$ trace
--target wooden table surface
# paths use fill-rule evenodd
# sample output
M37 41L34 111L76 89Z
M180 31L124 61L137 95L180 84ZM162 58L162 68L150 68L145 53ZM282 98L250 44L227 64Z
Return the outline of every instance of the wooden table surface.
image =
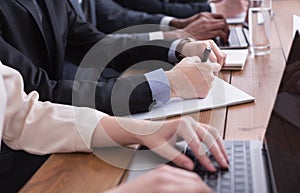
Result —
M292 15L296 14L300 16L300 0L273 0L273 9L275 13L272 23L271 38L271 54L266 56L258 57L249 56L245 67L243 71L229 72L231 71L222 72L223 78L230 83L240 89L255 97L255 102L226 108L222 108L204 112L191 114L196 120L210 124L218 129L225 139L252 139L261 140L263 136L272 108L283 71L292 40ZM110 165L99 159L93 154L73 153L75 154L55 154L51 156L32 178L23 188L20 192L101 192L116 186L121 182L126 172L122 169Z

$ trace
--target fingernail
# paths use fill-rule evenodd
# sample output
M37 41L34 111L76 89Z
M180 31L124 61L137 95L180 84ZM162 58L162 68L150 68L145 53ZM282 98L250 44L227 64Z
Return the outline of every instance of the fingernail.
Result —
M217 171L215 167L214 167L212 163L209 163L209 169L210 167L212 172L216 172Z
M222 162L225 167L228 167L228 161L224 158L222 158Z

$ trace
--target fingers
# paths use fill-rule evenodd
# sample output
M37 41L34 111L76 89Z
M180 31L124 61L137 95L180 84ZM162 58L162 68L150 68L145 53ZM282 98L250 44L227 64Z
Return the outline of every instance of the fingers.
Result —
M226 54L219 49L219 48L213 40L208 40L209 43L213 51L214 55L212 53L210 59L212 62L216 62L220 64L222 67L225 63L226 58Z
M228 166L226 158L223 154L222 149L221 151L220 145L217 141L219 137L217 132L211 127L210 126L204 127L206 125L198 123L196 127L198 128L196 131L203 143L205 143L208 148L212 154L215 158L219 165L223 168L228 168ZM199 159L203 158L201 156L200 154Z
M154 180L153 186L155 186L151 188L156 188L156 192L160 192L169 193L167 192L178 193L186 192L193 193L200 193L198 192L207 193L211 193L212 191L201 179L196 173L184 170L166 165L152 171L147 174L147 178L146 178L149 182L149 178L148 176L151 175L157 176L157 180ZM150 177L151 180L151 176Z
M153 151L159 155L167 159L168 160L172 160L173 163L180 167L184 168L188 170L193 170L194 166L194 165L193 161L176 149L175 147L168 143L166 143L164 144L159 146L159 147L151 149Z
M228 168L228 158L226 154L225 149L217 131L214 128L204 124L200 124L191 118L186 118L182 120L185 124L185 129L179 131L179 135L185 139L193 151L195 155L199 161L207 170L211 172L215 172L216 168L212 164L209 158L207 157L206 150L203 145L202 142L207 146L218 163L222 168Z
M212 50L212 51L209 58L211 62L216 62L222 65L222 67L225 63L226 58L226 54L219 49L219 48L213 40L207 40L205 41L197 41L191 42L184 44L181 50L180 51L183 55L191 57L192 56L198 56L202 55L203 52L206 47L210 46Z
M225 19L223 15L221 14L207 12L203 12L198 14L200 18L201 17L205 17L211 19Z
M222 14L212 13L210 14L212 18L216 19L220 19L225 20L224 16Z
M222 140L217 130L209 125L204 124L200 123L199 123L201 126L205 128L209 131L213 138L216 143L216 144L219 149L218 151L217 149L217 154L221 154L222 155L217 155L217 157L221 158L219 159L224 159L225 157L227 164L228 167L228 163L229 159L227 154ZM219 163L220 165L223 163ZM225 160L220 161L222 162Z
M217 63L203 62L201 62L201 59L197 56L193 56L195 57L187 57L183 60L190 60L188 61L196 65L198 69L204 70L204 71L208 72L210 71L214 73L219 72L221 69L221 65Z
M224 42L228 42L229 33L219 29L220 30L215 30L210 32L210 36L211 36L210 38L220 37Z
M196 64L197 68L198 68L205 71L218 72L221 70L221 65L217 63L204 62L206 63L201 62L201 59L197 56L193 56L195 57L186 57L185 59L190 61L191 63Z
M207 170L211 172L215 172L216 170L214 166L212 164L210 160L207 156L206 151L200 140L200 138L204 138L204 137L206 134L201 133L201 134L196 131L197 129L198 131L198 124L191 118L186 118L181 121L185 124L184 125L185 129L183 131L182 128L179 132L180 136L184 138L187 142L193 151L195 155L199 161ZM208 130L204 129L202 130L206 130L207 131Z
M200 69L202 67L206 67L201 69L205 69L205 71L219 72L221 69L221 65L217 63L203 63L200 65Z
M228 26L226 22L227 21L221 20L213 20L215 21L211 21L209 27L211 30L217 30L221 29L228 32L229 30Z
M190 142L189 145L192 150L200 163L209 171L211 172L215 172L216 170L216 169L213 165L210 159L207 157L206 150L199 139L197 135L199 134L196 134Z

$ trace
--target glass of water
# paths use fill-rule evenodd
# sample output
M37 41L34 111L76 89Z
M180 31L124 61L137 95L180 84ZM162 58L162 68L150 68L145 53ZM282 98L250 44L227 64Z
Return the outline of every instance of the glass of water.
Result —
M249 24L250 52L255 55L265 55L270 53L270 35L271 23L270 25L271 19L271 8L272 0L249 0L248 20Z

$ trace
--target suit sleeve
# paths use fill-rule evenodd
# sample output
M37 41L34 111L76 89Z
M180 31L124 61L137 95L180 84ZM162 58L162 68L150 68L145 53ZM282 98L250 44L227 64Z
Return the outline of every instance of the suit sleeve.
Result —
M186 18L191 16L200 12L209 12L212 10L211 9L208 3L201 3L203 2L195 3L188 3L190 4L182 3L173 3L163 2L159 0L114 0L117 2L121 5L127 8L135 10L140 11L146 12L152 14L163 14L179 18Z
M158 14L150 14L143 12L132 10L126 8L121 6L112 0L97 0L96 3L97 28L101 31L108 33L112 33L116 31L127 27L144 24L157 24L157 26L150 29L137 28L133 31L134 33L143 32L155 31L160 30L159 25L164 15Z
M28 93L35 90L40 94L40 100L79 106L92 107L109 114L119 115L123 115L131 113L144 112L149 110L149 107L153 101L151 91L144 75L139 75L116 79L111 79L106 82L101 82L90 80L79 81L67 80L54 80L50 79L45 70L37 67L22 54L11 46L0 37L0 59L4 64L17 70L22 74L25 85L24 89ZM128 102L126 107L120 106L120 102L125 101L124 96L129 96ZM115 108L113 109L113 103Z
M178 3L188 3L203 2L204 3L208 1L206 0L169 0L164 2ZM163 2L165 0L159 0Z

